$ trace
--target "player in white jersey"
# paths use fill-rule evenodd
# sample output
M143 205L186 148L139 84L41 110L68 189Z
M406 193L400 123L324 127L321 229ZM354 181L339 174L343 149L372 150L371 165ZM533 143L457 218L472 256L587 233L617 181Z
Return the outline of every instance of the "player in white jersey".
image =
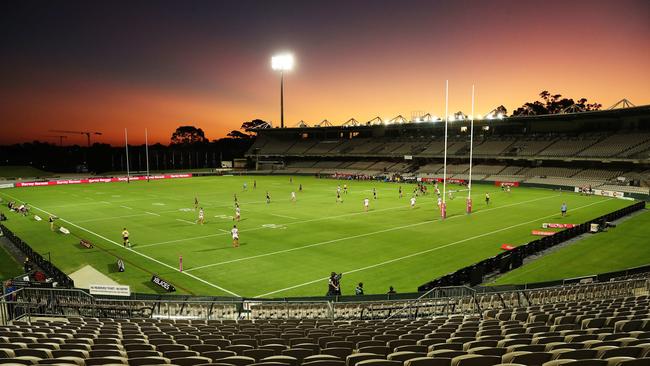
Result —
M367 213L369 206L369 199L367 198L365 198L363 202L364 206L364 209Z
M199 211L198 219L197 222L202 225L204 224L204 211L202 207L201 207Z
M411 208L414 208L416 203L416 199L414 195L412 198L411 196L410 202Z
M236 225L233 225L233 227L231 230L233 247L239 247L239 231Z
M296 200L296 194L293 190L291 193L291 201L295 202Z
M238 204L237 203L235 210L235 215L233 219L233 220L240 221L240 208Z
M437 202L438 207L441 207L442 203L442 198L439 196L438 195Z

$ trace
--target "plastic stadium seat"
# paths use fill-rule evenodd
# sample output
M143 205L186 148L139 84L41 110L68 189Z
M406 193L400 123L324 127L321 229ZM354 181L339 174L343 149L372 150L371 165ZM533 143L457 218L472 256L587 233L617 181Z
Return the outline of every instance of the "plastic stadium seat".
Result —
M299 362L303 362L302 361L305 357L313 355L317 353L312 349L294 348L290 348L281 352L281 355L286 356L295 357Z
M204 364L212 362L209 358L200 356L191 356L189 357L174 358L170 360L172 364L178 365L181 366L191 366Z
M460 343L448 342L450 343L445 343L435 344L431 346L429 346L429 350L440 350L438 349L452 350L463 351L464 347L464 343Z
M246 366L255 363L256 361L255 359L251 357L241 356L230 356L217 360L221 363L227 363L236 366Z
M270 356L265 358L261 360L261 362L265 362L282 363L291 366L298 366L300 362L297 358L291 356L281 355L273 355L275 356Z
M44 365L63 364L67 364L80 366L84 366L85 364L84 360L83 358L75 357L64 357L60 358L56 358L44 360L39 361L39 365Z
M345 361L339 360L317 360L315 361L304 362L300 365L302 366L346 366Z
M422 357L411 359L404 362L404 366L451 366L451 358L438 358Z
M642 358L640 359L632 360L620 362L615 366L646 366L650 364L650 358Z
M405 361L412 358L424 357L428 354L422 352L402 351L398 352L394 352L387 355L387 359L393 361L398 361L403 363Z
M492 356L496 356L500 357L507 352L507 348L497 347L476 347L468 350L468 353L473 354Z
M106 357L104 358L89 358L85 359L85 365L88 366L97 366L111 364L128 364L127 359L123 358L113 357Z
M440 350L436 350L428 352L427 357L438 358L452 358L463 355L467 354L466 352L457 350L452 350L442 349Z
M129 359L127 363L131 366L142 366L157 365L170 364L170 360L168 358L162 357L144 357L140 358Z
M376 354L372 353L356 353L349 355L345 358L346 364L348 366L354 366L358 364L359 362L367 360L378 359L385 359L383 355Z
M620 363L624 361L635 360L635 358L629 357L613 357L605 359L607 360L607 365L610 366L616 366Z
M255 348L249 345L236 345L232 344L230 345L225 347L224 350L234 351L236 354L241 356L245 350L251 350Z
M380 359L371 359L369 360L365 360L360 362L355 365L360 366L402 366L403 364L402 362L396 361L392 361Z
M321 354L327 354L336 356L340 358L341 359L345 359L348 355L352 354L352 349L346 348L324 348L326 349L321 349Z
M205 357L207 357L213 360L213 362L218 362L217 360L232 356L236 356L236 353L233 351L224 350L221 350L217 351L209 351L202 354Z
M367 347L362 347L358 349L359 354L360 353L365 353L376 354L384 356L384 357L390 353L391 353L391 349L385 346L365 346Z
M453 366L492 366L501 363L501 357L493 356L486 356L469 354L458 356L453 358L451 364Z
M598 351L591 349L574 350L572 349L559 349L549 352L553 355L553 359L572 359L576 360L593 359L598 357Z
M156 351L163 352L173 351L177 351L188 350L189 348L188 346L180 344L170 343L168 344L162 344L156 345Z
M268 349L248 349L243 351L242 355L245 356L254 358L258 363L263 358L275 355L275 351Z
M518 363L534 365L540 365L551 360L553 355L551 353L541 352L517 351L513 352L507 353L502 356L502 361L505 363Z

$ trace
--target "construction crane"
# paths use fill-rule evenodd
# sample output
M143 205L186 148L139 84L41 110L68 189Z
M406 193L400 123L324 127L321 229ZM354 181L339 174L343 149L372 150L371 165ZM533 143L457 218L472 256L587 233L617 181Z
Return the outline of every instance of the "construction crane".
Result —
M59 145L62 146L63 144L63 139L67 138L67 136L65 135L48 135L44 137L48 137L57 138L59 139Z
M66 134L81 134L86 135L87 139L87 144L89 148L91 145L90 140L90 136L93 135L102 135L102 133L101 132L81 131L77 131L57 130L50 130L49 132L63 133Z

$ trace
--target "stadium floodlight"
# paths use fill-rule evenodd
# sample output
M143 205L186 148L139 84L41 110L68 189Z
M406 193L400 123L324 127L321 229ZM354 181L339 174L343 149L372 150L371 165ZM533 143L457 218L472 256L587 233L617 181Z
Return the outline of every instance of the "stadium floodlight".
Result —
M453 122L455 119L456 118L452 115L449 115L448 117L448 121Z
M503 119L504 117L505 116L501 113L498 113L497 116L498 119Z
M272 63L272 69L278 71L289 71L293 69L294 62L294 58L292 54L284 53L286 54L280 54L272 57L271 61Z
M288 53L279 54L271 58L271 65L273 70L280 71L281 78L280 93L281 124L280 127L283 128L284 126L283 89L283 75L285 71L289 71L293 69L294 63L294 59L293 55Z
M478 114L477 116L476 114L476 119L479 120L483 119L482 115Z
M486 119L491 120L494 118L493 114L488 114L486 117Z

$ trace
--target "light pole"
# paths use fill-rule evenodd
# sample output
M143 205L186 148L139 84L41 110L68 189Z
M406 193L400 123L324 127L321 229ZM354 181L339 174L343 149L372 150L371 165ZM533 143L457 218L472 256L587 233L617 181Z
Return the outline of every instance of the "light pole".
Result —
M280 127L283 128L284 126L283 86L283 77L284 71L289 71L293 68L294 62L293 55L288 53L284 53L272 57L271 62L273 70L280 71L281 80L280 87L280 105L281 119L281 123Z

